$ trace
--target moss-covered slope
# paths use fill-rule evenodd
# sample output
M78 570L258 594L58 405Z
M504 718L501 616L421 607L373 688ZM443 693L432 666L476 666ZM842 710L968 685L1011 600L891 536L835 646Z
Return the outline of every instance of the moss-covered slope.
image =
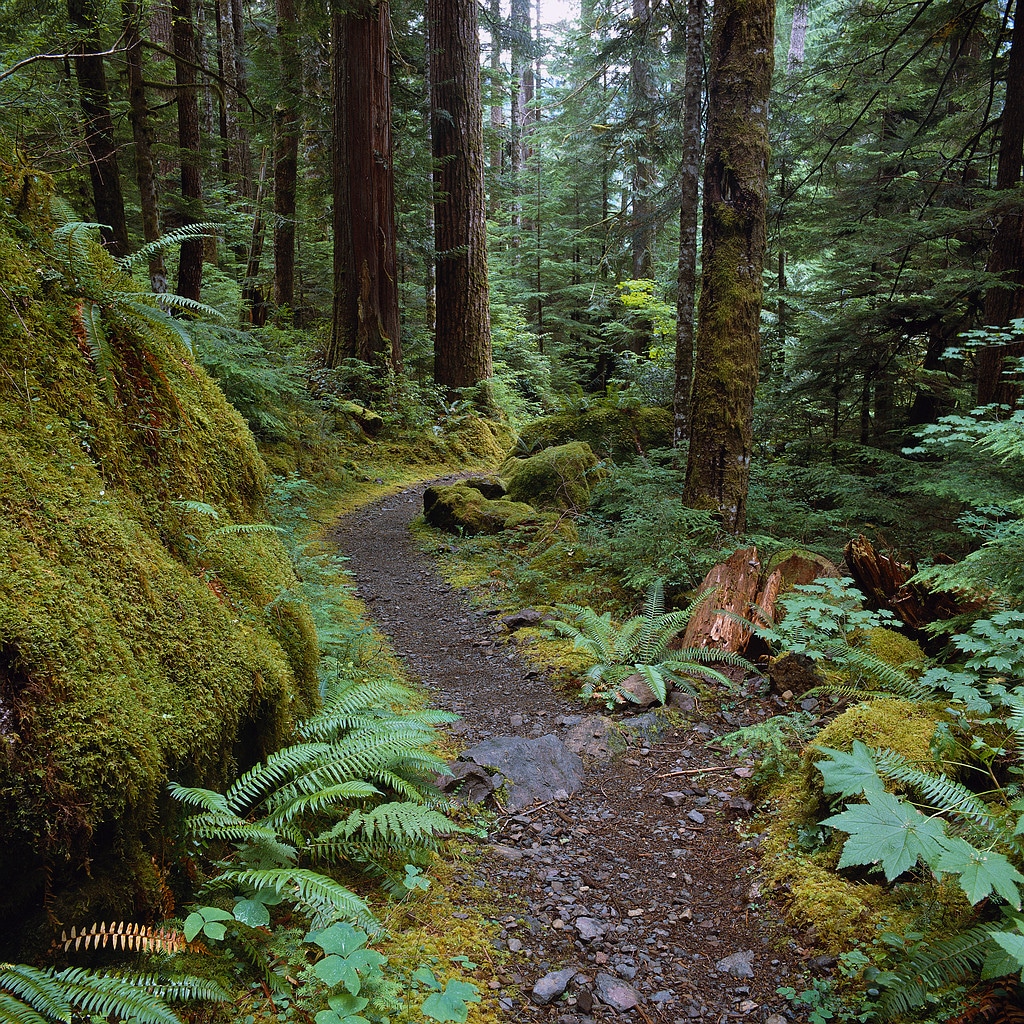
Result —
M113 293L131 287L92 243L69 257L53 253L48 187L44 177L0 163L0 468L0 872L7 882L0 893L0 958L17 943L46 944L54 928L100 917L144 919L168 908L174 857L163 794L168 777L210 785L267 752L316 700L316 639L308 608L288 595L295 578L276 534L225 532L224 526L261 522L268 475L246 426L176 338L125 315ZM90 317L101 319L103 351L99 359Z

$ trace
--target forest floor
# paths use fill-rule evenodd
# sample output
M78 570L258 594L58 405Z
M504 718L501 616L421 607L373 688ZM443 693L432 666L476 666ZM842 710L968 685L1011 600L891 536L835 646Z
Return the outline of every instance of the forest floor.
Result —
M480 902L496 920L496 948L509 951L492 982L505 1021L585 1024L615 1020L662 1024L746 1020L777 1024L796 1019L777 986L805 987L830 965L803 948L800 934L788 928L770 894L761 891L757 866L757 825L741 795L748 768L713 746L714 737L764 715L753 696L728 710L702 707L649 746L636 745L611 761L586 761L584 787L567 801L539 805L516 814L498 814L479 860L466 866L453 897L471 908ZM524 661L487 608L476 608L444 581L408 529L422 509L422 486L383 499L341 519L331 537L350 558L349 570L375 624L433 696L433 703L462 717L451 730L458 746L491 736L561 734L587 709ZM564 996L541 1006L530 996L535 984L554 971L576 969ZM603 934L586 940L587 921L598 921ZM600 998L625 1007L635 998L638 1005L618 1012Z

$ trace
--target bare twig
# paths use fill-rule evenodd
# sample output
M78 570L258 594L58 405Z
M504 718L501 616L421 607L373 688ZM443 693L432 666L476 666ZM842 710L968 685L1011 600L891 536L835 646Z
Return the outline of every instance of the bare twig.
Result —
M110 49L104 51L87 53L71 52L52 54L37 54L19 61L10 67L0 72L0 82L24 67L39 61L64 61L77 58L88 57L107 57L126 52L126 47L117 45L121 42L120 38Z
M698 768L680 770L659 774L654 777L658 778L666 778L676 776L692 775L727 770L731 770L735 767L732 765L721 765L717 766L710 766Z

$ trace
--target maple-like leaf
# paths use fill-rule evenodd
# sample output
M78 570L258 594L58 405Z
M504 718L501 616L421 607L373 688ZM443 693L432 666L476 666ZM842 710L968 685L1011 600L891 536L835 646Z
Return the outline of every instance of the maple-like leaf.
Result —
M1021 903L1018 885L1024 882L1024 878L1005 856L995 851L979 850L964 840L955 837L945 840L945 847L935 866L941 871L959 875L960 885L972 904L976 904L987 897L994 891L1016 909L1020 909Z
M828 755L830 759L814 762L824 778L823 791L827 795L836 794L844 797L883 792L884 786L878 774L873 756L869 748L861 740L854 740L852 749L850 753L821 746L822 752Z
M943 821L927 817L908 803L884 791L866 793L868 803L847 806L844 811L825 820L822 824L849 833L849 838L844 845L839 867L879 864L890 882L916 864L919 858L931 865L946 848Z

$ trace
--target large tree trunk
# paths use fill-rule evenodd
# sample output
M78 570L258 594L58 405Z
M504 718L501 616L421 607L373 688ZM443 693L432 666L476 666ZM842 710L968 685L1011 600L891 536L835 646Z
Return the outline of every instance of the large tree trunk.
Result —
M178 135L181 169L181 193L185 223L196 223L202 220L202 180L200 123L195 68L198 63L191 0L172 0L172 35L175 58L175 78L177 89ZM176 293L187 298L199 300L202 286L204 243L202 237L182 242L180 253Z
M129 99L129 115L133 134L136 181L139 189L144 240L148 243L160 238L160 226L156 171L152 147L150 112L146 98L142 64L142 45L140 29L141 12L138 0L122 0ZM162 252L158 250L149 258L148 267L152 292L163 293L167 291L167 274Z
M753 400L758 376L763 265L766 234L766 187L768 160L767 113L774 54L774 0L717 0L713 14L703 208L702 284L698 315L696 365L693 396L691 437L683 501L690 506L715 511L726 529L737 535L745 529L752 443Z
M278 59L284 95L275 112L274 196L274 299L277 306L291 311L294 306L297 170L300 125L299 112L301 97L301 72L296 41L297 21L295 0L277 0L278 40Z
M102 225L100 232L103 243L115 256L125 256L130 249L106 78L96 9L93 0L68 0L68 18L80 33L74 64L80 92L80 103L84 119L83 128L93 195L96 221Z
M1004 327L1013 319L1024 317L1024 204L1019 195L1007 202L1007 207L998 218L987 269L990 273L1002 275L1002 285L988 289L985 304L985 324ZM1021 8L1021 0L1017 0L1014 11L1014 23L1008 64L1004 105L1000 122L1001 134L996 186L999 190L1013 190L1019 188L1024 162L1024 19ZM1018 381L1003 379L1004 357L1024 355L1024 342L1014 342L1008 345L983 347L977 354L978 403L982 405L997 402L1014 405L1020 395L1021 387Z
M656 179L656 169L654 161L653 108L657 101L657 92L647 53L653 32L652 13L648 0L633 0L633 17L637 25L637 48L630 65L631 104L636 140L632 146L632 218L631 227L632 275L634 279L654 278L654 250L656 238L655 208L651 195ZM649 338L648 332L641 332L641 340L634 344L638 352L645 352Z
M434 372L436 382L452 390L477 384L492 375L485 217L484 161L478 55L479 49L475 0L428 0L427 11L431 49L431 126L434 163L435 243L437 266L437 317Z
M797 0L794 6L791 25L789 48L787 56L787 73L794 73L804 62L806 36L809 22L809 0Z
M401 364L393 181L389 44L390 12L388 0L364 1L333 13L332 73L334 94L334 305L331 340L326 360L328 366L338 366L344 358L353 358L398 369Z
M681 199L679 253L677 279L677 322L673 400L674 424L674 443L678 445L688 438L693 365L699 189L699 166L701 146L701 103L703 79L704 0L689 0L687 10L685 74L683 91L682 144L679 177Z

